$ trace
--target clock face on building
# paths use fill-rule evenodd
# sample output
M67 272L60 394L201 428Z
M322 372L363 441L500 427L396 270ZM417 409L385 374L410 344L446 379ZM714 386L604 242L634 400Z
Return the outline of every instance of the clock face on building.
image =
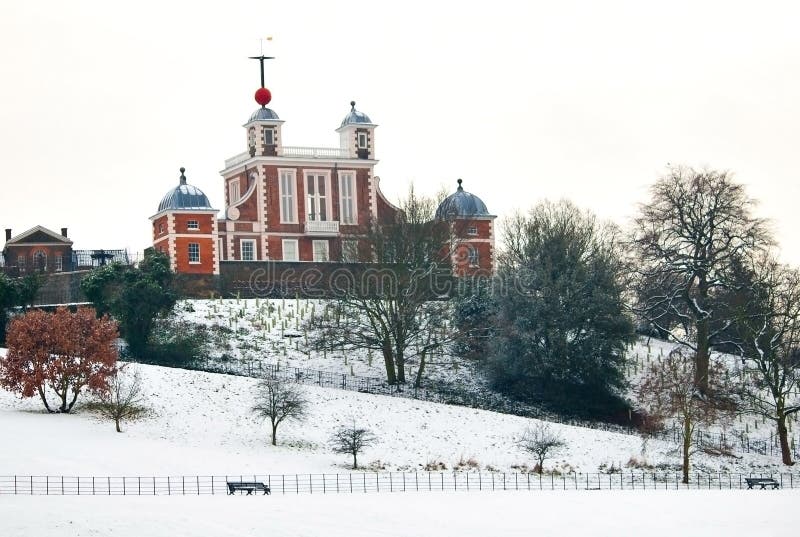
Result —
M235 207L232 207L227 210L227 216L229 220L238 220L240 214L239 210Z

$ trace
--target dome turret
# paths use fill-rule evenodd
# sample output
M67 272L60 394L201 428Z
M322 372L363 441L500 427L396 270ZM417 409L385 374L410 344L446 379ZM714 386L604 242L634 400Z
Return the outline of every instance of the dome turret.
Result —
M455 218L461 218L491 216L484 202L478 197L464 190L462 186L462 180L458 179L458 186L457 191L446 198L441 202L435 213L435 218L439 220L447 220Z
M368 115L355 109L355 100L350 102L351 107L351 111L345 117L342 121L340 128L344 127L348 125L374 125L371 121Z
M184 173L186 168L179 169L181 173L179 185L165 194L160 203L158 208L158 212L169 210L193 210L198 209L213 210L206 195L198 188L187 183Z

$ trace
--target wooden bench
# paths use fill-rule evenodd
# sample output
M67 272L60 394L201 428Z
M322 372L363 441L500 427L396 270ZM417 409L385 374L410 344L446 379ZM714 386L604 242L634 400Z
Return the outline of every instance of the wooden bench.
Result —
M760 486L760 489L765 489L770 486L773 489L777 489L781 486L775 479L771 478L745 478L746 483L748 489L753 489L756 485Z
M271 494L270 487L262 482L227 482L228 491L228 495L232 495L237 491L246 491L248 496L257 491L263 491L263 494L267 495Z

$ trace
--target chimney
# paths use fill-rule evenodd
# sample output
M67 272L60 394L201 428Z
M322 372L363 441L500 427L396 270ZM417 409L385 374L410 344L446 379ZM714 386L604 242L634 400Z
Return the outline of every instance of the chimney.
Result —
M6 242L7 242L11 239L12 235L12 229L8 228L6 228L5 231Z
M61 235L66 238L68 237L68 228L64 227L62 227L61 230Z

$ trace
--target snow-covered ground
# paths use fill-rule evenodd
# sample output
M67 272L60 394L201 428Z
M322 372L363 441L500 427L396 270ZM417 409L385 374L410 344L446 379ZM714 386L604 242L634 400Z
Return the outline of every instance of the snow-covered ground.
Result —
M0 390L0 418L4 437L15 439L0 446L0 475L198 475L312 473L347 471L348 456L334 454L328 446L328 438L337 424L356 422L372 429L379 441L364 451L359 460L373 469L416 470L432 464L450 470L460 462L475 461L471 469L513 471L518 467L533 466L533 460L516 446L515 439L538 420L462 407L399 398L304 386L312 407L307 421L280 425L277 448L268 444L268 426L249 411L255 400L256 379L144 365L134 365L140 369L152 416L124 426L124 434L115 433L112 423L100 421L78 406L76 414L51 416L43 412L38 397L24 400ZM596 472L602 467L625 465L633 457L641 458L641 441L638 436L558 424L551 425L568 445L544 466L565 471ZM784 471L778 458L745 453L739 457L712 456L699 452L694 458L695 468L716 471ZM672 468L680 462L678 446L664 441L650 441L646 456L647 463Z
M622 536L673 537L677 535L734 537L752 535L785 536L796 530L798 516L795 510L800 495L795 491L719 491L561 492L464 494L460 493L429 493L246 497L205 496L195 497L0 497L0 533L9 536L63 537L82 536L151 537L272 535L306 537L405 537L412 536L467 537L504 536L617 537Z

